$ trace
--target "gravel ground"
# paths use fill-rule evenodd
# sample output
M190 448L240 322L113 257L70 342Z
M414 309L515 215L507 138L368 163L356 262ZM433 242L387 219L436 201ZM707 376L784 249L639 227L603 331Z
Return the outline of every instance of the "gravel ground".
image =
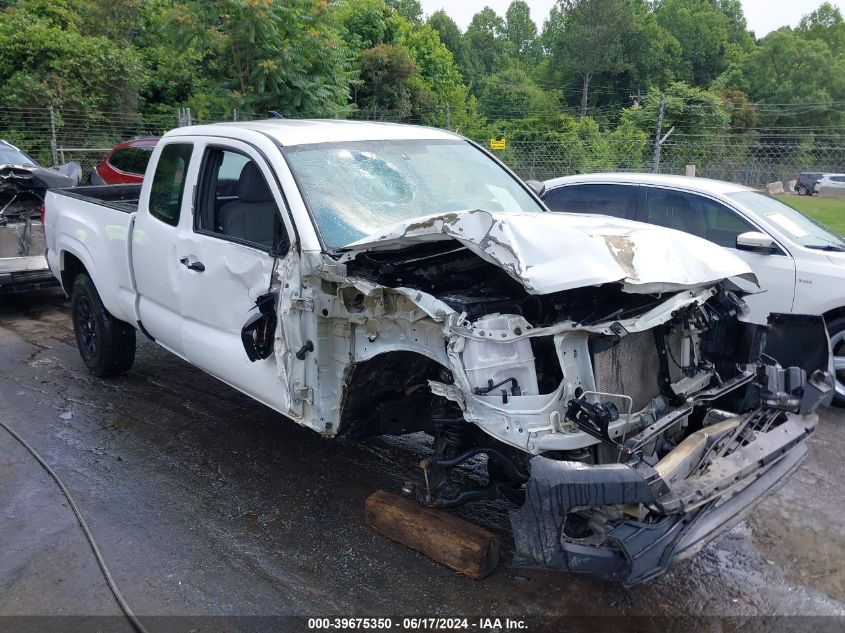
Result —
M403 481L416 476L415 463L428 446L422 437L345 442L327 440L296 425L146 341L140 341L133 371L114 380L100 380L88 374L75 348L67 300L59 291L0 299L0 416L42 454L73 492L127 601L141 615L516 615L678 615L682 616L845 615L845 468L845 411L823 411L807 462L782 490L765 501L752 517L659 580L633 588L569 574L510 569L508 550L498 570L481 582L464 578L412 551L378 536L363 524L363 501L375 489L398 491ZM0 616L120 614L71 511L55 484L21 446L0 430ZM463 509L464 516L507 535L507 507L500 503L485 503Z

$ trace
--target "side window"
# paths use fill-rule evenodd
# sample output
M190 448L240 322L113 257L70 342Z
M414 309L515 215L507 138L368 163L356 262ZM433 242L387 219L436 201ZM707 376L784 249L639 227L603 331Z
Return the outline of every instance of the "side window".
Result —
M742 233L758 230L729 208L708 198L696 194L649 187L645 214L646 222L696 235L726 248L736 248L736 237Z
M836 176L832 178L833 181L838 182L845 182L845 176Z
M269 252L278 244L286 244L280 213L274 197L258 165L247 156L235 151L210 147L206 152L201 172L201 181L199 187L200 196L195 218L195 228L199 231L235 241L258 246Z
M621 218L629 218L635 209L638 187L634 186L607 184L585 184L564 186L551 189L544 197L544 202L552 211L565 212L600 214Z
M108 162L115 168L121 171L128 171L131 158L129 149L118 149L109 157Z
M154 175L150 193L149 208L150 214L161 221L174 226L178 224L184 189L186 176L193 148L192 144L173 143L165 146L159 156Z
M145 172L152 153L152 147L136 147L131 149L131 160L127 171L134 174L143 175Z

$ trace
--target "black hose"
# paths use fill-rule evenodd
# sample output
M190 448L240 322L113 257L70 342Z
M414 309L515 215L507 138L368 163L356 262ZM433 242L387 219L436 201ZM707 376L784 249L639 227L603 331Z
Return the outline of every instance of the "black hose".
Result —
M0 426L4 429L25 448L47 472L56 483L66 498L78 521L86 537L106 581L116 600L135 630L139 633L149 633L131 609L116 584L107 566L91 532L86 523L72 495L59 477L39 454L19 435L0 419Z

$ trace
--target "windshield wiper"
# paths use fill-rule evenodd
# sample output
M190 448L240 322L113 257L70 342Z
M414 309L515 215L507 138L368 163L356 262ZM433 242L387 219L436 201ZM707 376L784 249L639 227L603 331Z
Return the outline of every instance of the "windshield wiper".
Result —
M806 247L811 249L832 252L845 252L845 246L840 246L832 244L813 244L811 245L805 245Z

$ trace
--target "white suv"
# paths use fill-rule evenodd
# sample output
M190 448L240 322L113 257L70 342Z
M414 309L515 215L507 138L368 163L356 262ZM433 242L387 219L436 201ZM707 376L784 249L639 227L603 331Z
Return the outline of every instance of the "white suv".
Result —
M757 275L764 292L745 298L751 309L749 320L764 324L770 312L823 315L827 323L835 355L834 366L837 373L836 402L845 406L845 238L805 216L783 202L752 189L731 183L700 178L653 174L627 174L618 173L569 176L546 181L542 199L552 211L601 214L659 225L700 236L733 251L748 263Z
M845 174L825 174L816 184L814 188L816 193L820 192L822 188L831 188L840 189L845 188Z

